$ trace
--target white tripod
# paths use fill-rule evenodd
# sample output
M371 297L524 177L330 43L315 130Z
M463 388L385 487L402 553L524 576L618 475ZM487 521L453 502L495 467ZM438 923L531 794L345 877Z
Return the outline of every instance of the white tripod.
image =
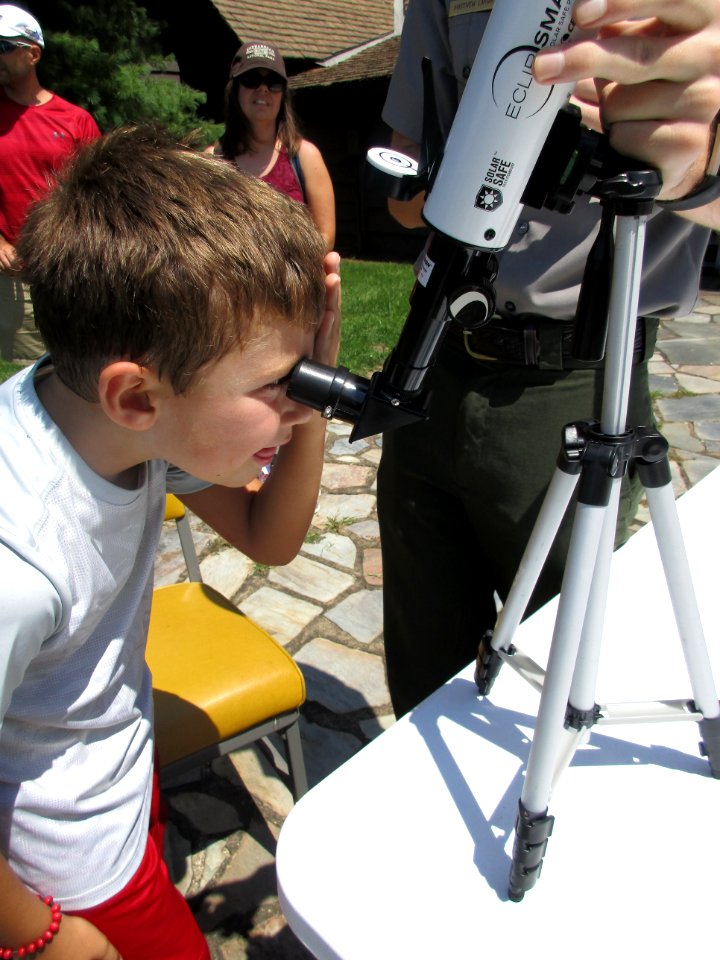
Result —
M519 901L538 879L553 821L547 810L552 787L595 722L643 722L660 719L698 719L703 740L700 748L709 760L712 776L720 778L720 710L671 486L666 441L653 430L625 430L647 212L653 202L608 198L615 205L615 252L609 312L603 401L600 423L578 423L567 426L563 452L513 584L493 633L481 642L476 678L481 694L488 692L503 660L537 686L543 671L513 648L512 637L522 617L571 497L578 485L577 505L533 740L519 807L509 884L509 899ZM695 701L631 704L598 707L595 702L595 688L622 476L632 458L646 493Z

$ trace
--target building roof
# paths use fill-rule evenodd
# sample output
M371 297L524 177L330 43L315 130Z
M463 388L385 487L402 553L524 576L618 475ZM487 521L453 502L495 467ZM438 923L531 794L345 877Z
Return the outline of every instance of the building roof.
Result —
M305 58L319 61L393 33L394 25L393 0L283 0L213 0L214 5L242 43L254 39L267 40L277 46L285 58Z
M295 89L329 86L333 84L391 76L398 55L400 40L399 36L392 36L330 66L312 69L296 75L290 79L290 88Z

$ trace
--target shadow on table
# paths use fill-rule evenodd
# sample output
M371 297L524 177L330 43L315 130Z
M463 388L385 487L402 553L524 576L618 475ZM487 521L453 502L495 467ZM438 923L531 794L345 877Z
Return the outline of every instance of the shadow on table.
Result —
M505 848L514 829L536 716L493 704L491 697L479 698L474 681L455 677L429 700L410 714L410 721L421 735L474 843L476 866L500 899L507 900L507 883L511 862ZM493 810L489 813L483 810L446 742L439 724L448 720L490 742L506 755L515 756L518 762L515 772ZM647 764L707 777L707 762L700 757L695 758L681 751L659 745L648 746L629 742L600 733L595 726L588 742L575 753L571 766L593 767Z

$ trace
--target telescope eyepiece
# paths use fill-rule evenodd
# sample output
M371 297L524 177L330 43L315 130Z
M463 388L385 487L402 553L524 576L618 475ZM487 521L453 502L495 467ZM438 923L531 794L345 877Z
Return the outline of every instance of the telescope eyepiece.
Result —
M289 398L319 411L325 419L338 419L355 424L359 418L365 403L370 381L364 378L351 374L346 366L333 367L303 358L295 367L288 381L287 394Z

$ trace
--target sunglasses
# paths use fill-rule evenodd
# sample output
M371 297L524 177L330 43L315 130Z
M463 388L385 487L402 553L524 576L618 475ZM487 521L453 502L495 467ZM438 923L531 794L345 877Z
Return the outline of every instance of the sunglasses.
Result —
M26 43L11 41L3 39L0 39L0 54L5 54L13 51L19 48L28 48L32 45Z
M257 90L260 86L265 85L270 92L281 92L285 89L286 81L282 79L279 75L274 73L264 74L257 70L250 70L243 74L238 78L240 85L248 89Z

